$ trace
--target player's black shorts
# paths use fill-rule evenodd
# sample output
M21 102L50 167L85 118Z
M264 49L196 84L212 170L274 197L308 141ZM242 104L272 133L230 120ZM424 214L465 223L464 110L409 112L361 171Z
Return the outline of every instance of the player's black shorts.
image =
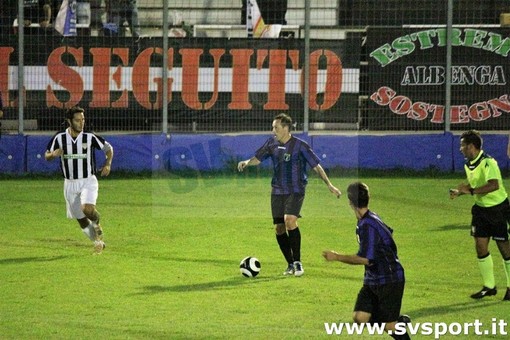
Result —
M300 213L304 199L305 194L296 193L286 195L271 195L271 207L273 219L273 224L284 224L284 215L293 215L301 218Z
M371 314L371 318L370 322L377 323L387 323L396 321L400 315L401 306L405 283L403 282L398 282L396 283L392 283L374 286L364 285L359 292L354 309L355 312L358 311L366 312Z
M501 203L492 207L481 207L477 205L473 205L472 210L472 219L471 226L472 224L471 236L478 237L487 238L491 237L495 240L500 241L504 241L508 240L507 222L510 214L510 207L508 199L506 199Z

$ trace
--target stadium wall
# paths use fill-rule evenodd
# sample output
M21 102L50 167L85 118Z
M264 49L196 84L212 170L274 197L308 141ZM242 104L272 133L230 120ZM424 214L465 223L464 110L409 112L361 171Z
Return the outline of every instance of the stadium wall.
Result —
M244 135L191 134L141 134L137 135L105 135L104 137L114 146L115 154L112 171L120 170L133 172L150 171L176 171L189 170L205 172L219 170L234 169L238 161L252 156L258 147L262 145L269 136L264 134ZM456 172L463 171L463 158L459 150L459 135L447 134L396 135L299 135L311 144L317 154L322 160L323 168L369 169L408 169L417 171L430 170L438 170L444 172ZM43 158L50 136L20 135L3 135L0 139L0 173L20 175L27 174L59 173L59 161L48 162ZM484 134L484 149L497 160L502 170L509 169L509 161L506 154L508 136L499 134ZM271 161L264 161L261 166L270 167ZM99 166L103 158L98 154Z

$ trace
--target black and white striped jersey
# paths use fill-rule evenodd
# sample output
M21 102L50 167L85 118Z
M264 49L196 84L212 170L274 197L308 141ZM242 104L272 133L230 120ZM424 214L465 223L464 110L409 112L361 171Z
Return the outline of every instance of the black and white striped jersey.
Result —
M82 132L74 139L67 130L56 133L49 142L46 150L52 152L57 149L62 149L63 153L61 157L61 163L60 164L63 176L67 179L81 179L90 177L96 173L95 149L103 150L108 143L101 137L91 132Z

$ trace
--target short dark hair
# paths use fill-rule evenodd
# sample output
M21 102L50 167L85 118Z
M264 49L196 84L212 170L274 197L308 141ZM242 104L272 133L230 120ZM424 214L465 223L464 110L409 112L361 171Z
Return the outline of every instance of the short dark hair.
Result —
M363 208L368 207L369 199L370 195L369 194L369 190L368 186L364 183L360 182L354 182L348 186L347 191L349 200L353 206L359 208Z
M68 109L67 108L65 115L66 119L71 120L73 119L75 114L80 112L82 113L86 111L82 108L78 106L74 106Z
M481 149L481 148L483 141L480 132L476 130L470 130L463 133L462 134L460 138L462 139L465 144L473 144L477 149Z
M280 120L281 125L283 126L287 126L289 128L289 132L291 130L292 126L292 118L288 115L284 113L281 113L274 117L274 120Z

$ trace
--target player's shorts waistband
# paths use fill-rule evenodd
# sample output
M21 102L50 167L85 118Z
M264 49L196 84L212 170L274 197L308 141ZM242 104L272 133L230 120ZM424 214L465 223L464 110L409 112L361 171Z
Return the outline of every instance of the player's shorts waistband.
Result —
M65 178L64 181L67 182L71 182L69 183L76 182L85 181L93 178L97 178L96 177L95 175L91 175L93 176L89 176L84 178L75 179L71 179Z

